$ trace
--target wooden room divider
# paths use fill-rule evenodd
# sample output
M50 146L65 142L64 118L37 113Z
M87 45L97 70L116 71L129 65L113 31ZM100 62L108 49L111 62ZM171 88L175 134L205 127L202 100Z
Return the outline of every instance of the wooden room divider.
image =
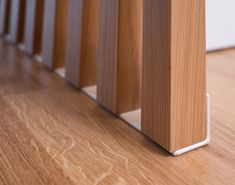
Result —
M44 12L43 23L42 54L42 58L43 64L45 64L48 68L53 69L57 69L63 67L64 67L65 57L67 29L67 17L68 11L67 13L68 5L68 0L45 0L44 3Z
M10 6L10 1L12 0L0 0L0 35L3 36L8 34L9 32L9 22Z
M26 6L25 21L24 38L24 42L25 52L32 55L40 55L41 53L42 32L43 20L43 14L44 0L26 0Z
M44 5L42 55L43 63L51 69L66 68L66 81L79 88L95 99L100 105L122 118L173 155L179 155L208 144L210 140L210 121L209 98L206 93L206 81L205 4L205 0L73 0L45 0ZM35 14L36 1L27 0L32 11L26 13ZM27 18L28 24L37 24L35 17ZM34 32L31 26L25 35L29 35ZM27 39L32 40L32 34ZM31 41L28 47L32 48ZM13 15L18 14L16 10ZM18 3L19 0L12 0Z
M97 71L98 49L99 23L99 0L81 0L73 1L75 0L70 0L69 3L68 31L66 61L66 78L68 82L79 88L89 87L97 84Z
M205 145L209 143L209 112L206 95L206 75L205 56L206 52L205 43L205 0L168 0L164 1L160 0L100 0L99 49L97 68L97 102L110 111L120 116L142 132L165 149L174 155L179 155L183 153ZM77 3L76 8L70 4L70 32L73 37L70 36L68 45L67 60L68 64L67 71L67 79L76 86L80 87L80 82L82 71L89 70L81 68L86 61L88 65L97 66L94 58L93 63L81 59L83 52L87 45L82 45L82 39L87 39L88 34L83 37L83 29L87 30L86 28L88 19L84 19L83 15L84 11L83 0ZM77 21L76 30L72 23ZM78 48L74 54L72 47ZM125 114L130 113L130 119ZM95 83L95 78L91 85Z
M9 41L16 44L17 43L21 43L23 42L24 30L25 5L25 0L11 0L10 11L10 15L9 32Z
M81 88L87 93L97 100L103 106L113 112L118 114L131 111L140 108L141 71L142 27L142 0L103 0L99 1L87 0L71 1L69 7L69 25L67 49L66 70L66 79L75 86ZM98 90L93 87L89 87L97 84Z

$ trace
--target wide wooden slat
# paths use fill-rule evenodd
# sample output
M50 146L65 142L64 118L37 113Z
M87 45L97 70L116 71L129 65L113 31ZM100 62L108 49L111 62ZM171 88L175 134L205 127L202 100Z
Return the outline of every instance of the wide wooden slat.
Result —
M205 0L144 0L144 5L143 60L142 117L142 132L159 144L167 150L172 152L199 142L205 139L206 127L206 77L205 73L206 69L205 62Z
M141 39L142 31L142 0L101 0L100 25L100 38L99 43L100 47L99 52L98 79L97 99L99 103L111 111L118 114L136 109L140 107L141 65L141 53L142 43Z
M25 51L30 54L40 54L41 52L42 33L43 13L43 5L44 0L26 0L26 7L25 22L24 41Z
M9 36L10 34L9 41L11 41L13 43L19 43L23 42L24 31L24 27L25 9L25 0L11 0L10 15Z
M8 33L9 27L9 21L10 5L10 0L1 0L0 3L0 35L4 35Z
M66 0L45 0L44 5L43 31L42 52L43 63L49 68L53 69L62 67L64 66L66 45L67 25L67 11L68 1Z
M75 1L73 0L69 0L68 37L66 58L66 77L67 81L77 87L82 87L94 85L96 84L96 73L97 69L96 64L97 64L98 46L98 37L99 31L98 26L99 22L99 0L79 0Z

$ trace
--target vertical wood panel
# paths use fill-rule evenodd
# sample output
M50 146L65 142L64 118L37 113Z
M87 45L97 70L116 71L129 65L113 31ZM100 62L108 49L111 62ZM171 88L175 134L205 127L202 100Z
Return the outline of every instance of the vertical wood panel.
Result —
M56 11L56 15L55 34L55 39L54 62L54 68L64 67L66 50L67 30L67 25L68 7L68 0L57 0Z
M34 28L35 16L34 16L36 8L36 1L38 0L26 0L26 9L25 20L25 24L24 41L25 51L32 54L33 50L33 37Z
M43 12L43 0L26 0L26 7L25 22L24 41L25 49L27 53L32 54L39 54L41 51L41 46L42 32Z
M88 86L96 84L97 80L97 68L98 52L99 24L99 6L100 0L85 0L83 6L83 13L82 28L81 49L81 58L80 83L81 87Z
M141 64L141 48L142 44L141 40L142 30L142 0L132 0L128 1L124 0L101 0L100 40L99 60L98 71L98 85L97 96L98 102L111 111L118 114L136 109L140 107Z
M1 0L0 1L0 37L3 33L2 29L3 31L4 29L3 28L5 16L5 12L4 14L5 10L5 2Z
M66 51L66 80L70 83L77 87L80 87L80 68L81 70L80 62L81 56L80 58L81 52L81 45L82 25L82 17L83 5L84 1L83 0L79 0L75 1L71 0L69 1L68 24L68 39Z
M140 108L140 98L141 86L142 52L142 32L143 0L128 0L130 1L123 0L119 0L119 27L118 50L118 65L117 88L117 110L121 113L129 111L135 109Z
M24 16L25 12L25 0L11 0L10 15L10 23L9 27L10 41L13 43L18 43L23 42L24 19L26 17Z
M117 80L116 82L117 72L117 66L118 58L117 60L118 52L118 46L117 42L118 38L118 18L119 12L118 10L119 0L101 0L100 18L100 25L99 58L98 70L97 93L97 98L98 102L110 110L116 113L116 86Z
M34 36L33 53L38 54L40 53L41 55L42 49L41 51L42 43L42 37L43 21L44 4L44 0L37 0L36 7L35 23L34 28Z
M82 0L76 1L70 0L69 11L69 21L67 50L66 67L66 77L68 81L72 84L77 87L82 87L94 85L96 84L96 75L97 67L96 69L98 49L99 19L99 0Z
M205 0L144 0L144 13L143 54L143 68L142 124L142 132L166 149L172 152L199 142L205 139L206 119L206 102L205 57Z
M10 11L10 16L9 31L10 41L15 42L17 42L18 24L19 6L20 0L11 0Z
M53 68L53 62L54 56L53 58L54 50L54 46L55 38L54 34L55 30L55 26L56 8L56 0L45 0L44 8L43 29L42 49L42 53L43 63L47 65L48 67Z
M42 53L43 63L48 67L52 69L58 68L64 66L65 56L66 41L67 27L67 11L68 1L66 0L45 0L44 5L43 31Z
M0 35L3 35L8 33L9 27L9 22L10 6L10 0L1 0L0 3Z

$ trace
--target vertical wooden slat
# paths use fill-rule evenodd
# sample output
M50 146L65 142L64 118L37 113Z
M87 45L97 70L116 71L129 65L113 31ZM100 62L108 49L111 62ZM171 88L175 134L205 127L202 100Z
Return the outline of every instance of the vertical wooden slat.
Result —
M141 49L142 43L141 39L142 31L142 0L101 0L100 33L100 39L99 43L100 47L99 52L98 79L97 99L99 103L111 111L118 114L130 111L140 107L140 97L141 75Z
M37 0L36 7L35 23L34 28L34 37L33 52L34 54L38 54L40 53L41 55L42 49L41 51L42 45L42 37L43 21L44 4L44 0Z
M43 26L42 53L43 63L48 67L52 69L59 68L64 66L65 56L66 45L67 25L67 17L68 1L66 0L45 0L44 3L44 11Z
M44 0L26 0L26 7L25 22L24 41L25 51L30 54L40 54L41 52L42 33L43 13L43 4Z
M3 35L8 34L9 26L9 22L10 6L10 0L1 0L0 3L0 35Z
M13 0L11 1L10 10L10 17L9 30L9 34L10 38L9 36L10 41L15 42L17 42L18 25L18 20L19 10L19 6L20 0Z
M24 40L25 51L31 54L33 53L33 41L34 37L33 34L34 30L35 16L34 17L36 6L36 0L26 0L26 5L25 22Z
M205 0L144 0L143 39L143 63L142 114L142 132L166 149L171 152L175 151L199 142L205 139L206 129L206 99L205 50Z
M98 37L99 29L98 31L99 11L99 0L79 0L75 1L71 0L69 1L68 36L67 48L66 59L66 77L67 81L77 87L84 87L94 85L96 84L96 73L97 69L96 66L97 62L98 46Z
M24 30L24 21L25 15L24 17L25 11L25 0L11 0L10 15L9 36L10 35L9 41L10 41L13 43L19 43L23 42Z
M53 68L53 62L54 56L53 58L54 53L54 49L55 35L54 37L55 30L55 26L56 8L56 0L45 0L44 9L43 26L43 30L42 49L42 56L44 64L46 64L48 67Z
M4 35L5 31L5 26L6 12L6 2L8 1L4 0L0 0L0 36Z

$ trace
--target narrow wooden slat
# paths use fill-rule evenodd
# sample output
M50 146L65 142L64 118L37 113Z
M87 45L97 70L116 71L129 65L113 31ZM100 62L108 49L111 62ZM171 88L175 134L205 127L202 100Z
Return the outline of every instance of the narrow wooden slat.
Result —
M10 0L1 0L0 3L0 35L4 35L8 33L9 25L9 21L10 5Z
M97 62L98 46L98 35L99 31L98 27L99 15L99 0L79 0L75 1L71 0L69 1L68 36L67 48L66 59L66 77L67 81L77 87L84 87L94 85L96 84L96 73L97 69L96 66Z
M25 51L30 54L40 54L41 52L41 47L42 33L43 13L43 5L44 0L26 0L26 7L25 22L24 41Z
M56 8L56 0L45 0L44 9L43 26L43 30L42 49L42 54L44 65L45 63L48 67L53 68L54 50L54 46L55 38L54 34L55 30L55 26Z
M97 99L99 103L111 111L118 114L136 109L140 107L141 65L141 49L142 43L141 39L142 31L142 0L101 0L100 33L100 39L99 43L100 47L99 54Z
M45 0L44 5L43 31L42 52L43 63L49 68L53 69L62 67L64 66L65 56L66 41L67 29L67 11L68 1L66 0Z
M34 37L33 33L34 31L35 15L34 17L36 6L36 0L26 0L26 5L25 22L24 40L25 51L32 54L33 52L33 41Z
M11 0L10 14L10 18L9 33L10 37L9 41L10 41L13 43L19 43L23 42L24 30L25 6L25 0Z
M166 149L171 152L175 151L199 142L205 139L206 127L206 99L205 50L205 0L144 0L143 49L143 63L142 114L142 132Z

